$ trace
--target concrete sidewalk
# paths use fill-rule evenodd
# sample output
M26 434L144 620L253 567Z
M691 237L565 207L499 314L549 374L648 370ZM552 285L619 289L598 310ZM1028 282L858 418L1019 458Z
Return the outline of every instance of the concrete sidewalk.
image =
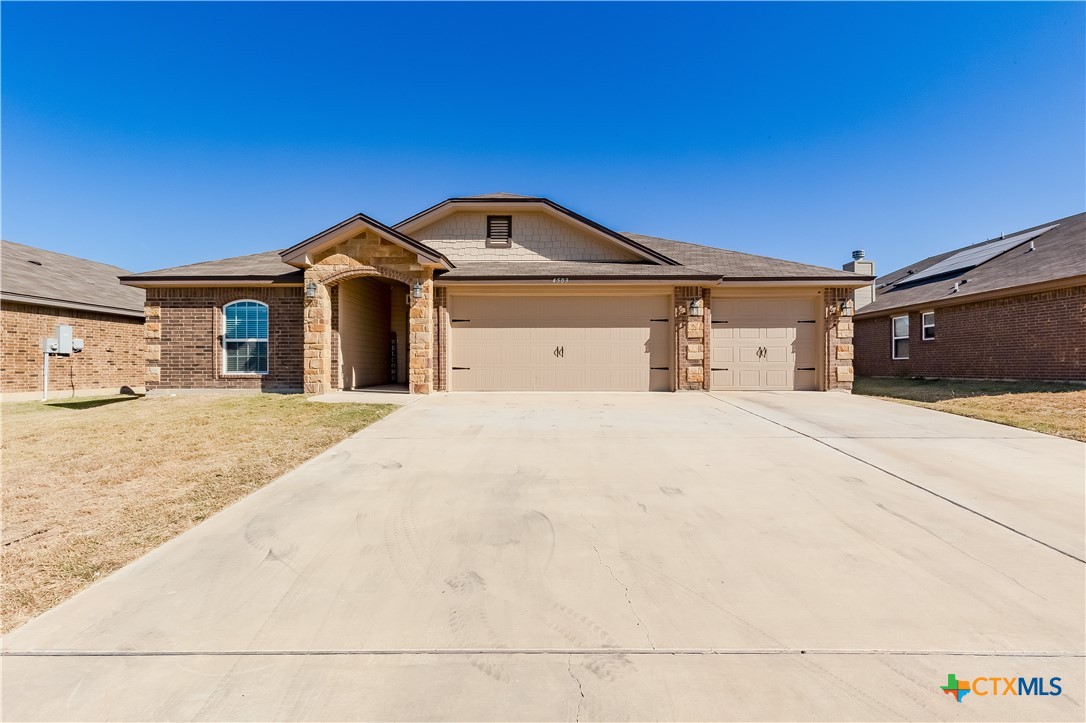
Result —
M1086 534L1083 444L884 401L832 394L454 394L428 398L405 407L4 638L4 720L628 720L1081 720L1084 713L1086 588L1080 543ZM978 677L1060 677L1061 696L969 696L960 704L940 690L950 673L965 681Z

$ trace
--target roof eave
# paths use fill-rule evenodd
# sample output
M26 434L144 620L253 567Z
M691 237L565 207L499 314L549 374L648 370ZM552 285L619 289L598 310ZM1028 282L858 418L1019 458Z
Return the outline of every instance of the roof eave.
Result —
M1086 285L1086 275L1078 275L1064 278L992 289L983 291L949 293L942 298L901 304L868 311L864 309L856 310L855 319L876 318L890 314L969 303L1042 291Z
M167 286L262 286L266 285L287 286L300 286L303 282L300 274L274 275L223 275L189 275L133 276L119 277L121 284L138 288L149 288Z
M52 298L28 295L5 291L0 293L0 300L14 303L97 312L104 314L127 316L144 318L144 311L135 309Z

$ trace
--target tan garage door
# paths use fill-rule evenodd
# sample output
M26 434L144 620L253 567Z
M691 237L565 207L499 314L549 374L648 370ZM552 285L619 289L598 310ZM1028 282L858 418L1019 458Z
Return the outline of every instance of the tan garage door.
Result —
M817 324L814 298L780 298L776 299L712 299L711 389L718 390L814 390L818 388L817 363Z
M450 389L454 391L642 391L670 389L669 358L669 296L596 297L486 296L450 295Z

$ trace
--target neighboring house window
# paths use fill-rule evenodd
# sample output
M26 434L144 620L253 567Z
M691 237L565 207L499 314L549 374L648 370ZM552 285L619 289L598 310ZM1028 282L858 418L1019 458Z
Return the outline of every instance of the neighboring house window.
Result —
M512 216L487 216L487 247L511 247L512 229Z
M892 317L892 359L909 359L909 316Z
M226 305L223 310L224 316L224 371L228 374L266 374L268 370L268 307L260 302L247 300L234 302Z
M922 313L922 340L934 340L936 335L935 322L935 312L933 311Z

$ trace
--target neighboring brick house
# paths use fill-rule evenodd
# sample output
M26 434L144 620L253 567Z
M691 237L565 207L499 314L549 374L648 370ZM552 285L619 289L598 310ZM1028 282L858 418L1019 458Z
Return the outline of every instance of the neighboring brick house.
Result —
M1072 381L1086 381L1086 212L935 256L877 278L874 302L856 310L856 370L863 376Z
M42 397L43 387L42 339L54 336L58 325L72 325L74 336L85 341L84 351L69 357L52 356L50 363L50 397L76 396L142 391L146 374L143 338L144 294L142 290L121 285L117 276L130 273L117 267L7 241L0 243L0 317L3 329L2 351L0 355L0 392L5 400L33 399Z
M513 390L850 389L852 381L851 290L871 283L869 276L647 236L618 233L544 198L494 194L446 200L390 227L360 213L288 249L126 276L121 281L147 291L147 385L149 389L238 388L315 393L390 384L402 384L412 392Z

